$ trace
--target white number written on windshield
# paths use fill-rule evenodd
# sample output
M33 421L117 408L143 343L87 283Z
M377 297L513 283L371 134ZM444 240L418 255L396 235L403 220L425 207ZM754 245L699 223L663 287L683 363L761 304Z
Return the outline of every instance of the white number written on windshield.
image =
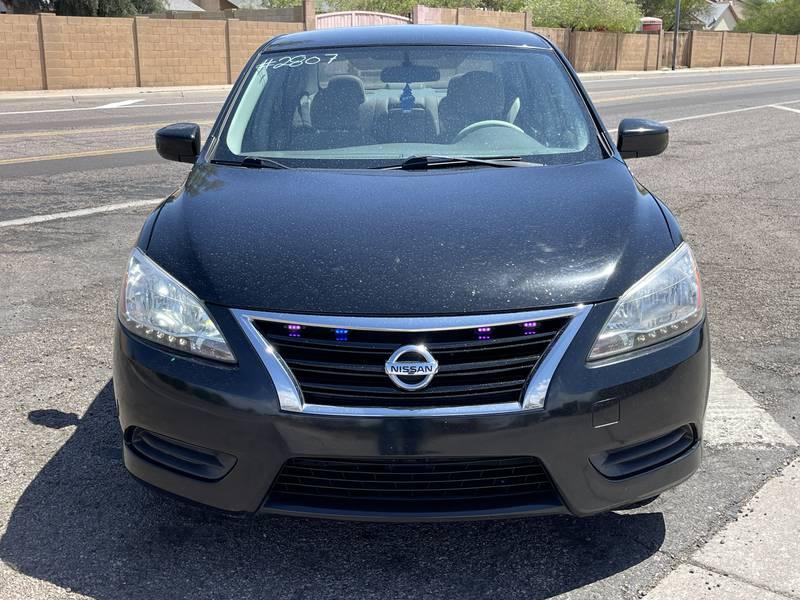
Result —
M267 60L260 65L260 69L277 69L285 67L292 68L300 67L305 65L330 64L337 59L338 54L332 53L321 55L310 55L284 56L278 59L271 58Z

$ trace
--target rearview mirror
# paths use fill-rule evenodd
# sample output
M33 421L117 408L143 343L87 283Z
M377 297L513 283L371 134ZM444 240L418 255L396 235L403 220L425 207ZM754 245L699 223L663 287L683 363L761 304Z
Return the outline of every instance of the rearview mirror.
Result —
M199 155L201 146L201 138L200 127L193 123L177 123L160 128L155 134L157 151L160 156L168 160L187 163L194 163Z
M622 158L638 158L659 155L667 148L669 140L669 129L663 124L654 120L635 118L629 118L621 121L618 130L618 137L617 146Z
M438 68L432 66L422 65L416 65L408 63L400 65L387 67L382 70L381 75L381 81L385 83L401 83L432 82L440 80L440 72Z

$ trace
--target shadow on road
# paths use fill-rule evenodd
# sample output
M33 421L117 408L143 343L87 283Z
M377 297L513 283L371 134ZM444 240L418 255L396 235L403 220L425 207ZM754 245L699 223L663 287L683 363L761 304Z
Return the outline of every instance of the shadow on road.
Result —
M0 544L0 558L19 572L95 598L112 599L123 597L221 598L462 597L490 596L538 598L566 592L630 568L655 553L664 539L665 527L661 513L620 515L610 514L588 519L557 517L521 520L436 524L365 524L269 517L241 520L222 518L153 493L134 482L123 468L111 382L103 387L82 419L49 408L28 414L32 422L54 428L77 424L76 432L34 479L17 503Z

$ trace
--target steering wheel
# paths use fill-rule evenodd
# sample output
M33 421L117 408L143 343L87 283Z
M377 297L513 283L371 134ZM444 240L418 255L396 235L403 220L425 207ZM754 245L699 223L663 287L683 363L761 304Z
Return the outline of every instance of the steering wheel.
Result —
M466 136L481 129L491 127L504 127L509 128L524 134L524 131L519 127L507 121L499 120L485 120L470 124L461 130L454 138L454 142L458 142Z

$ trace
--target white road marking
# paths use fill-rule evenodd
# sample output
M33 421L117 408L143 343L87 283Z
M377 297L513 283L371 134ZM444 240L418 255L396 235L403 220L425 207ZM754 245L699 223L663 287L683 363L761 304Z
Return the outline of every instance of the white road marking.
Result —
M111 103L96 107L97 110L118 108L128 106L139 103L144 102L144 98L139 99L130 99Z
M29 224L61 219L72 218L113 211L140 205L153 204L161 200L143 200L130 203L122 203L99 207L29 217L0 222L0 228ZM767 108L782 108L795 111L783 105L800 103L800 99L780 103L760 105L697 115L676 118L660 121L664 123L669 123L699 119ZM214 102L202 102L200 103L181 103L161 105L128 105L119 108L133 108L157 106L165 106L195 104L208 104ZM57 111L64 110L96 110L97 107L76 109L53 109ZM615 133L618 129L609 129L609 133ZM1 114L20 114L18 113L0 113ZM792 440L793 446L798 444ZM38 111L42 112L52 112L50 111Z
M135 208L154 205L163 201L163 198L138 200L112 204L77 210L26 217L4 221L0 221L0 228L10 227L34 224L56 220L87 216L95 214L111 212L131 208Z
M743 390L718 367L712 363L711 376L711 384L704 428L705 443L710 446L723 446L734 445L747 448L760 448L779 445L793 447L798 445L797 441L770 416L748 393Z
M779 104L774 104L769 107L774 108L789 111L796 113L800 113L800 109L791 108L786 106L783 106Z
M781 108L795 112L800 112L800 111L784 106L790 104L800 103L800 99L774 104L767 104L715 112L676 118L658 121L662 123L672 123L713 117L762 109L769 108ZM618 130L616 128L608 129L609 133L614 133Z
M53 113L73 112L92 111L109 108L109 104L104 106L79 107L65 108L20 111L0 112L0 116L19 115ZM182 106L207 105L213 104L218 105L222 104L223 100L217 101L208 101L186 102L166 103L144 104L126 104L110 108L123 109L148 108L159 107Z
M660 121L664 123L669 123L693 120L743 112L767 108L772 108L782 106L788 104L794 104L800 102L800 99L773 104L760 105L710 113L677 118Z

